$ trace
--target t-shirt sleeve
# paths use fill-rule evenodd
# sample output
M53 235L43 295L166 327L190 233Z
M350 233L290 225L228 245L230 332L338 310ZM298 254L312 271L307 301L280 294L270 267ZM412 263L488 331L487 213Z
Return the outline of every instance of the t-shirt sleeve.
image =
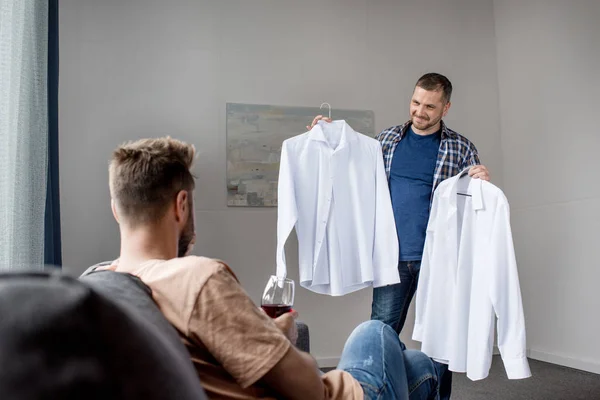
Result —
M292 344L270 318L257 307L229 271L224 266L216 271L206 282L200 291L188 325L188 335L191 339L201 341L216 360L236 381L242 388L246 388L259 380L281 360Z

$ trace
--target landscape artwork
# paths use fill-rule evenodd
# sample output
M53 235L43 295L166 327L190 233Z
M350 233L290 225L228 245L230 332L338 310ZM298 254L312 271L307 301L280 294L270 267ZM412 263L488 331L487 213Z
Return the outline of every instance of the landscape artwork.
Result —
M325 107L321 110L317 107L300 107L230 103L226 104L227 166L227 201L229 206L256 207L277 207L277 188L280 154L283 141L306 132L306 127L316 115L322 114L328 116L329 110ZM335 120L344 120L357 132L373 137L375 133L374 111L365 110L352 110L332 108L331 117Z

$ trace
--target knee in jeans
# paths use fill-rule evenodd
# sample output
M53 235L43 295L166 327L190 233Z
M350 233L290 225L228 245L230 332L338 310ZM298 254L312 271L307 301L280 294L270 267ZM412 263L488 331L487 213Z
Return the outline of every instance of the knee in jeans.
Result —
M381 327L387 325L382 322L383 321L375 320L368 320L358 325L356 329L365 330L377 329L381 329Z
M381 321L377 320L369 320L358 325L354 330L351 335L352 337L359 336L366 336L381 335L382 331L387 334L388 332L394 335L396 335L395 331L388 325Z

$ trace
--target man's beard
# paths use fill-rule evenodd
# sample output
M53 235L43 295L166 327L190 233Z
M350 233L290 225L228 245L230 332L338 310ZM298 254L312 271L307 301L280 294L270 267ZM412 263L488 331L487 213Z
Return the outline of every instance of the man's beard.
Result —
M178 258L185 257L191 249L190 245L194 239L195 235L194 219L192 214L190 214L188 221L179 239L178 246Z
M422 131L425 131L438 124L441 119L442 118L436 119L434 119L432 123L431 119L427 119L421 120L422 121L416 123L416 115L413 115L412 120L412 124L418 129ZM417 125L417 123L423 125Z

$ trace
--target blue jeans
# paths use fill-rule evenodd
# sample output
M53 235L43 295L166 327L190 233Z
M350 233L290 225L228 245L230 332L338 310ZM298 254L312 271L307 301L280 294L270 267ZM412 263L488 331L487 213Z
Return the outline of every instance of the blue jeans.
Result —
M398 268L401 282L397 284L380 287L373 289L373 295L371 319L381 321L391 326L399 335L402 331L410 304L416 290L420 271L421 261L400 261Z
M450 391L441 392L442 379L447 367L432 360L423 353L416 350L407 350L399 338L397 333L389 326L379 321L368 321L358 326L349 337L345 345L338 368L351 374L360 384L363 389L366 400L438 400L450 398Z

